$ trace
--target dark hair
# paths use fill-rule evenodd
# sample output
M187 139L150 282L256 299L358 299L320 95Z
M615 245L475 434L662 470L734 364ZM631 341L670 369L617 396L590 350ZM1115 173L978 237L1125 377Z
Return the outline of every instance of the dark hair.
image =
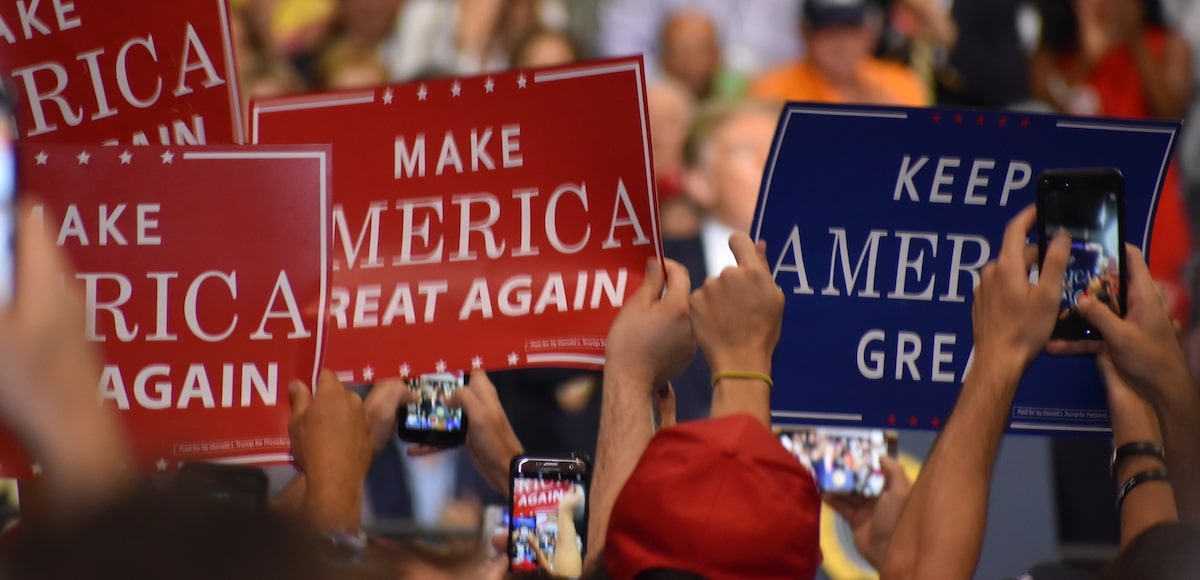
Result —
M360 578L355 569L331 551L332 544L266 510L222 505L176 492L144 492L127 498L69 525L24 525L0 553L0 575L6 578L22 578L86 580L96 579L147 580L166 578L181 580L286 578L300 580Z
M532 30L520 38L514 46L511 52L509 60L510 64L515 67L520 65L517 64L524 56L533 44L544 37L553 37L559 39L568 46L572 54L572 60L577 60L581 58L582 54L581 49L572 36L565 32L557 31L542 27L539 27Z
M1079 43L1078 19L1072 0L1038 0L1037 5L1042 18L1041 44L1043 48L1058 54L1069 52L1077 48ZM1140 0L1144 10L1144 27L1158 27L1165 26L1164 13L1161 0Z

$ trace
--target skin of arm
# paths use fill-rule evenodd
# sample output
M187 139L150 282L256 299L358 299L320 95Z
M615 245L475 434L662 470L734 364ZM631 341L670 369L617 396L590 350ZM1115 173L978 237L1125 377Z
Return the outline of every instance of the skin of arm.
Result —
M589 545L585 564L590 570L603 548L608 522L617 497L654 434L653 393L667 386L669 380L681 371L695 351L689 316L690 279L686 268L670 259L661 265L652 259L647 265L646 277L641 287L628 300L610 330L608 338L596 459L592 477L588 530Z
M1163 438L1166 462L1181 522L1200 525L1200 394L1189 372L1186 360L1163 300L1150 274L1143 255L1136 247L1126 245L1127 287L1127 311L1124 318L1119 317L1103 304L1087 298L1079 300L1078 310L1105 338L1099 347L1108 355L1117 371L1137 393L1154 407ZM1063 354L1086 352L1096 346L1055 342L1047 350Z
M771 359L779 338L785 297L772 276L765 255L765 243L755 244L747 235L739 233L732 236L728 244L739 264L704 282L704 286L693 293L691 300L692 327L698 341L714 372L751 372L770 376L772 366ZM748 414L770 428L770 388L764 381L756 379L724 378L715 384L711 417L716 418L741 413Z
M998 260L983 268L972 311L976 354L954 410L915 484L889 544L882 574L884 578L971 578L981 550L990 483L994 462L1013 398L1023 372L1048 342L1058 311L1063 277L1070 245L1068 236L1057 234L1048 249L1038 285L1028 283L1028 270L1036 256L1026 257L1026 235L1037 219L1033 207L1028 207L1009 222Z
M1112 418L1114 449L1129 443L1140 442L1149 442L1161 445L1162 439L1154 409L1131 389L1114 369L1110 360L1103 354L1098 357L1098 364L1105 382ZM1125 546L1147 529L1160 523L1175 522L1178 518L1173 492L1168 481L1150 481L1141 484L1127 495L1121 507L1121 547ZM1146 470L1163 468L1163 462L1155 457L1137 455L1125 459L1117 466L1115 484L1118 488L1136 474Z

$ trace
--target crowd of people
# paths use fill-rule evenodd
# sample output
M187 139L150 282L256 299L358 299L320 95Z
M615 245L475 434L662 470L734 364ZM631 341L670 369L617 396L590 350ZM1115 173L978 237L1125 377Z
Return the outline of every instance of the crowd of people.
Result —
M747 235L783 100L913 106L941 104L1139 118L1188 118L1200 103L1193 85L1200 77L1200 8L1179 0L234 0L235 45L246 98L354 88L523 67L550 66L593 57L643 54L666 263L648 262L644 284L629 297L609 333L604 374L548 370L471 374L468 384L442 402L469 417L464 451L398 445L397 410L410 406L436 415L402 379L351 389L326 372L316 385L291 384L291 442L299 473L273 495L268 509L247 509L192 494L179 485L148 485L127 468L130 448L112 411L94 404L101 355L85 338L79 293L62 281L71 268L53 240L30 221L19 228L17 302L0 319L0 419L44 465L44 476L22 489L20 528L0 538L0 578L508 578L510 534L387 539L362 532L374 518L397 513L425 524L478 523L482 503L502 503L510 496L510 461L525 452L580 451L594 457L581 562L559 562L570 515L527 528L520 557L564 577L660 579L813 579L821 562L817 464L858 461L850 448L796 458L771 430L770 399L770 374L785 302L765 260L765 250ZM886 578L971 578L981 550L993 464L1021 375L1040 353L1096 356L1113 416L1113 489L1121 517L1121 551L1103 573L1104 578L1191 578L1200 567L1200 390L1200 337L1189 297L1200 279L1190 268L1192 226L1200 220L1200 133L1188 130L1164 185L1150 259L1128 246L1127 316L1120 318L1098 300L1082 297L1077 309L1105 338L1087 343L1052 341L1070 242L1061 236L1050 245L1039 277L1031 282L1027 235L1036 221L1031 208L1011 220L998 257L982 271L973 306L975 356L955 408L915 482L885 453L864 480L883 481L877 498L824 497L852 527L858 552ZM1029 562L1030 578L1046 569Z

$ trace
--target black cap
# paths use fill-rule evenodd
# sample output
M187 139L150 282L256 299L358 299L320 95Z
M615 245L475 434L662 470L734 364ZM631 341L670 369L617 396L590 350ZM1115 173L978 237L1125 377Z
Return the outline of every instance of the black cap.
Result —
M808 26L815 29L831 27L856 27L864 25L873 7L870 0L807 0L804 4L804 19Z

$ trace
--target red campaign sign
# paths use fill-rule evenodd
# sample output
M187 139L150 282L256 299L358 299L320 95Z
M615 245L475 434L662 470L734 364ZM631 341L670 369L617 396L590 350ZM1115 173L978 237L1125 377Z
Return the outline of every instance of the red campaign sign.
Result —
M26 190L39 194L46 205L35 207L33 217L45 225L71 256L84 305L88 338L103 345L106 360L99 386L100 398L120 411L141 470L163 472L191 459L266 464L289 461L287 384L294 378L315 384L325 333L329 198L328 149L321 147L132 148L24 145L20 167ZM11 441L0 441L0 475L26 477L37 471Z
M479 77L436 80L363 91L256 101L252 107L252 140L259 143L331 143L335 154L330 342L325 363L347 382L369 382L378 377L484 368L493 369L532 366L602 367L607 331L623 300L641 284L647 258L662 256L653 183L641 59L620 59L542 70L508 72Z
M22 140L46 143L92 143L171 146L244 143L243 126L227 0L22 0L0 3L0 72L12 88Z

